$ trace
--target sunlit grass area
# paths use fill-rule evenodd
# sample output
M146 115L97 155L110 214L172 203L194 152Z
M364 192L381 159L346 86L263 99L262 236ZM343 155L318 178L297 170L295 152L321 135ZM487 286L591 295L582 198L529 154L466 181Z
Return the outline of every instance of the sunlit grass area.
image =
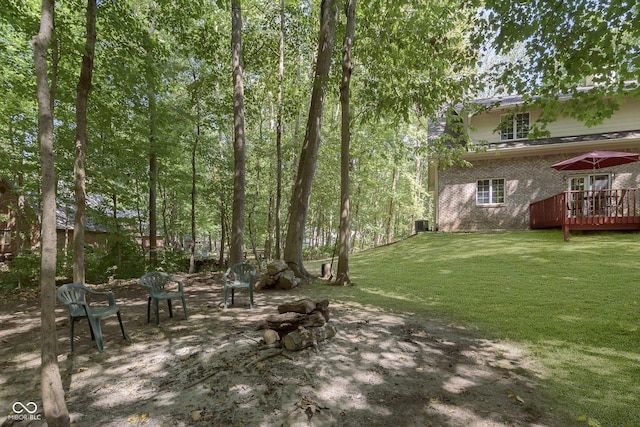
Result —
M589 233L572 235L572 242L564 242L560 230L490 234L454 234L424 233L399 243L353 255L350 261L350 273L357 286L350 288L332 288L333 298L349 299L427 318L436 317L472 328L489 337L514 341L530 349L544 367L549 388L559 403L587 425L616 426L640 426L640 235L633 233ZM319 264L309 263L306 267L320 272Z

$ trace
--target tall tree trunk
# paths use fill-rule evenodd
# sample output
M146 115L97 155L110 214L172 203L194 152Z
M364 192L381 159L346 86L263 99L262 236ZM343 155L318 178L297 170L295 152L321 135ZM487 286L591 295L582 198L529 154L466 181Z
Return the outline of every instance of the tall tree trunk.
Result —
M64 397L64 391L60 375L57 357L57 334L55 320L56 286L55 288L56 250L56 179L53 152L53 102L50 97L47 70L47 49L52 36L54 23L54 0L42 0L40 29L38 34L33 37L34 59L37 83L37 93L42 182L42 190L41 267L40 276L41 324L41 391L45 418L49 426L70 426L70 420Z
M19 159L20 165L17 174L17 186L16 191L17 195L15 200L16 210L14 217L15 231L15 255L20 256L23 254L23 240L26 235L24 228L26 224L25 217L24 176L23 169L24 159L21 155ZM10 140L13 145L12 149L16 152L21 152L26 144L19 144L17 140L18 136L14 131L11 119L8 122L8 131ZM22 274L17 274L17 288L20 289L22 281Z
M221 193L220 200L220 214L221 234L220 243L219 262L219 266L224 268L225 262L225 254L226 232L226 209L224 197Z
M274 230L274 218L274 198L271 192L269 199L268 205L267 228L264 247L264 251L263 255L265 259L271 259L272 257L273 234Z
M197 180L196 173L196 154L197 146L200 136L199 111L198 113L198 120L196 132L196 137L192 149L192 153L191 164L192 168L191 209L191 236L192 244L190 256L189 271L190 274L194 273L195 269L196 223L196 217L195 213L196 203L196 184Z
M162 228L164 231L164 236L165 241L170 241L171 232L170 231L171 220L170 215L168 212L170 209L168 201L170 197L169 197L167 188L160 185L158 185L158 194L160 197L160 214L162 222Z
M416 141L415 150L415 178L413 187L414 211L411 223L411 235L416 234L415 222L418 218L416 216L418 212L421 218L424 218L423 197L423 179L422 168L421 147L421 141L418 137Z
M355 34L356 0L348 0L346 11L346 31L343 45L342 70L342 79L340 93L342 121L341 126L341 204L339 234L339 251L336 283L342 285L350 285L351 281L349 273L350 229L350 181L349 177L350 167L350 83L352 71L351 52Z
M284 253L284 259L298 277L308 277L309 273L304 269L302 254L303 241L313 179L315 171L321 134L322 116L330 67L337 14L337 8L334 0L322 0L317 60L306 132L299 161L297 174L291 198L290 217Z
M64 203L63 201L64 207L64 214L65 218L64 223L64 240L62 253L63 259L63 265L65 269L68 267L68 263L67 263L69 251L69 242L73 243L70 237L70 231L72 231L70 225L71 212L70 207L65 198Z
M256 208L255 200L257 200L258 192L258 188L256 188L256 194L250 207L247 219L247 226L249 234L249 239L251 244L252 252L256 261L258 265L258 271L260 272L262 269L262 262L259 254L258 254L255 236L254 231L253 233L252 219L255 213L255 206ZM259 183L259 176L258 181Z
M155 122L155 98L154 101L149 101L150 125L150 142L149 165L149 241L149 257L150 265L152 269L157 265L157 179L158 175L157 166L157 154L156 150L157 140L155 134L156 125Z
M398 174L397 166L394 166L392 174L391 192L389 202L386 222L385 226L386 230L386 244L392 243L394 239L394 218L396 191L397 184Z
M146 265L146 258L147 254L146 252L145 235L143 215L141 207L141 201L139 184L137 180L134 180L134 184L136 197L135 200L136 218L138 218L138 233L140 240L140 249L142 257Z
M245 171L246 167L245 146L244 103L244 97L242 63L242 23L241 4L240 0L232 0L232 56L234 99L234 193L232 211L231 246L230 253L230 265L243 262L244 222L245 198Z
M277 172L277 179L275 217L275 259L280 259L281 255L281 216L282 194L282 170L283 166L282 149L282 119L283 102L282 98L283 94L284 58L284 37L285 15L285 2L282 0L280 2L280 21L279 44L279 58L278 81L277 129L276 138Z
M201 118L200 113L200 105L197 93L196 94L196 134L192 149L191 164L192 168L191 203L191 234L192 244L190 256L189 271L190 274L194 273L195 269L195 254L196 232L196 217L195 213L196 205L196 184L197 180L196 173L196 156L197 146L199 142L201 129L200 128L200 122ZM194 84L197 80L197 76L194 69L193 74Z
M147 61L146 65L147 69L146 75L148 108L149 120L149 224L149 260L151 269L153 269L158 265L157 256L157 203L158 181L157 150L157 125L156 76L154 71L152 37L155 30L153 22L149 29L146 48Z
M117 194L113 192L112 197L112 214L114 222L116 241L115 245L116 251L116 255L118 271L122 266L122 238L120 226L118 216Z
M225 258L225 252L226 230L225 226L226 208L226 191L224 181L226 180L218 170L214 163L213 169L214 175L218 180L220 184L219 193L220 220L221 234L220 238L219 259L218 263L221 268L224 268ZM225 145L224 147L225 135L221 126L218 130L218 141L220 160L221 164L225 164ZM217 100L221 100L219 83L216 83L216 88L215 92Z
M84 248L85 238L86 188L86 176L85 163L88 139L87 130L87 104L92 82L92 77L96 38L96 19L97 9L96 0L87 0L86 25L86 35L85 50L82 60L80 76L77 86L76 109L76 123L75 156L74 162L75 200L76 210L74 220L73 247L74 251L73 270L73 283L85 284Z
M24 245L25 237L28 243L31 239L25 228L26 224L25 217L25 208L24 185L24 174L21 172L18 173L18 188L20 189L17 198L17 213L15 217L16 237L16 256L22 256L24 251ZM22 280L22 276L20 273L17 278L17 288L21 288Z

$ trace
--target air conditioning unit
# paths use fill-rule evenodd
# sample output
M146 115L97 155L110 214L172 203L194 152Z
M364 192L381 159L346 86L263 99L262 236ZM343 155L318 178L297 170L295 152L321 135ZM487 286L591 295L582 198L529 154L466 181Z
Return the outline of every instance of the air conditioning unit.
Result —
M416 220L415 223L415 229L416 233L428 231L429 229L429 224L427 220Z

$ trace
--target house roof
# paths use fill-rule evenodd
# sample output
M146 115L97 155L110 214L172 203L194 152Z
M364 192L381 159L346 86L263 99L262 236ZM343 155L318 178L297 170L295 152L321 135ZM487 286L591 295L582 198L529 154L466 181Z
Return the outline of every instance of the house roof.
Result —
M493 106L498 108L507 107L524 103L525 101L525 97L521 95L506 95L502 96L499 96L477 99L470 102L472 104L484 107L491 107ZM575 93L585 93L590 91L599 86L597 85L589 85L585 86L577 87L574 93L564 93L558 94L558 99L565 100L572 98ZM630 90L637 86L638 82L636 81L626 81L624 90ZM541 97L537 96L534 96L529 98L531 100L535 100Z
M85 231L104 233L109 232L104 222L111 218L109 201L102 196L95 194L87 194L86 199ZM58 196L56 200L56 229L61 230L73 230L75 223L75 202L71 199L66 199ZM40 195L35 192L25 192L25 202L29 209L33 211L40 222L42 217ZM137 218L136 212L129 210L118 210L117 215L120 220L129 220ZM14 183L6 178L0 176L0 182L4 183L12 192L16 192L16 187ZM143 224L148 229L148 223Z
M525 103L525 97L521 95L507 95L505 96L499 96L487 98L472 100L471 104L479 105L485 107L497 106L498 108L503 107L507 107ZM576 92L581 93L585 93L594 88L594 86L586 86L577 88ZM558 94L558 99L565 100L572 98L574 94ZM529 101L539 99L539 96L533 96L528 99Z
M65 203L62 201L58 200L56 207L56 228L64 230L64 229L73 230L75 218L75 203ZM85 215L85 231L102 232L107 232L106 227L93 221L89 215ZM100 202L94 197L88 195L87 197L86 210L100 210Z
M524 98L520 95L509 95L507 96L499 96L487 98L477 99L470 102L471 104L478 105L485 107L495 106L497 105L503 107L510 106L524 103Z
M0 177L0 182L4 183L7 186L9 190L14 191L15 189L15 187L14 183L6 178L2 177Z

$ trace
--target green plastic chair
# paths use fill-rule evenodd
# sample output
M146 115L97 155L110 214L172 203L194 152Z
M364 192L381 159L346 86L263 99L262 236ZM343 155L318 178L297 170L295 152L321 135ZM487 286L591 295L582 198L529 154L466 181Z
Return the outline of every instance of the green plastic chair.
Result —
M168 274L163 272L148 272L140 278L140 284L150 289L150 294L148 298L147 321L149 324L151 305L153 301L156 323L159 324L159 300L167 300L170 317L173 317L171 299L176 298L181 298L185 319L188 319L187 308L184 295L183 283L175 279ZM165 288L171 283L177 283L177 291L171 292Z
M121 317L120 310L115 301L115 295L111 292L100 292L92 290L81 284L65 284L58 289L56 295L58 300L62 303L68 306L70 319L70 348L72 353L74 350L74 324L76 320L85 317L88 319L91 333L91 337L96 343L99 352L103 352L103 338L100 320L113 314L117 314L118 319L124 340L127 339L122 322ZM86 300L86 294L101 296L106 296L108 301L108 305L91 306Z
M231 289L231 304L234 305L234 293L236 289L248 289L249 295L249 303L251 310L253 307L253 290L256 277L256 270L253 265L246 263L240 263L230 266L223 275L223 287L224 309L227 309L227 300L228 290ZM230 276L233 276L232 280Z

